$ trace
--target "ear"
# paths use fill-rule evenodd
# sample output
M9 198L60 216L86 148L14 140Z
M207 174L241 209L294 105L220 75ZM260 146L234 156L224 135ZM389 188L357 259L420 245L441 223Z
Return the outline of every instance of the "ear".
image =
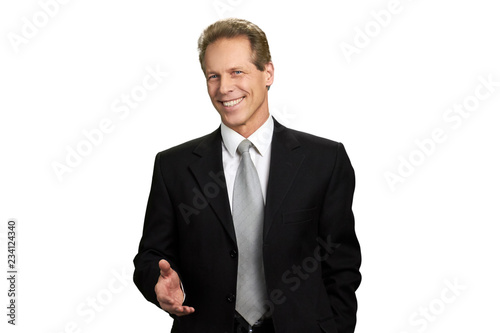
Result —
M266 86L269 87L273 84L274 80L274 66L272 62L270 62L266 64L264 70L266 77Z

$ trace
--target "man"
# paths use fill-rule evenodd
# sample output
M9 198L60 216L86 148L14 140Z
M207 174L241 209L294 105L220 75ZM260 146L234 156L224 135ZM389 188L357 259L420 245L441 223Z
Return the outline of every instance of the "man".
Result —
M285 128L269 115L268 91L274 80L274 70L265 33L253 23L238 19L225 19L217 22L205 29L198 42L200 63L206 77L209 96L221 119L221 126L213 133L159 153L156 157L151 190L146 212L143 234L135 262L134 281L146 299L170 313L174 320L172 332L206 333L237 332L347 333L355 330L357 304L355 294L361 279L359 268L361 259L351 206L354 188L354 172L342 144Z

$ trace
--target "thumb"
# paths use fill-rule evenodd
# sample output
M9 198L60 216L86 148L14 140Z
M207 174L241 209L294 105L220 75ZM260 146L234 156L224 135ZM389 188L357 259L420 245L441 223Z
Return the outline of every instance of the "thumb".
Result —
M168 276L170 273L171 267L168 261L164 259L163 259L159 261L159 263L160 275L164 277Z

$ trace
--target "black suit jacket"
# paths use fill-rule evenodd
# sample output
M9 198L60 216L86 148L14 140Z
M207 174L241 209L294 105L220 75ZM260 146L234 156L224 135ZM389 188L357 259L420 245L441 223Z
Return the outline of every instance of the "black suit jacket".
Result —
M342 144L286 128L276 121L271 148L271 160L265 208L263 256L268 299L267 305L277 333L354 332L357 304L355 293L361 279L359 271L361 256L354 228L354 220L351 208L354 188L354 172ZM235 307L238 251L222 164L221 128L210 134L159 153L156 157L151 190L146 212L143 234L135 260L134 281L147 300L158 305L154 288L159 276L158 261L165 258L179 274L186 293L185 304L196 308L193 314L175 318L172 332L207 333L232 332Z

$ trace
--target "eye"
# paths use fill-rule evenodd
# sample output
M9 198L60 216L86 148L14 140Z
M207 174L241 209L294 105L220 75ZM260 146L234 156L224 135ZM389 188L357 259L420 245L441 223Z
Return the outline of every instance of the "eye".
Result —
M211 74L213 75L209 75L208 78L209 79L213 79L217 78L217 75L215 74Z
M236 74L242 74L243 72L238 70L233 72Z

